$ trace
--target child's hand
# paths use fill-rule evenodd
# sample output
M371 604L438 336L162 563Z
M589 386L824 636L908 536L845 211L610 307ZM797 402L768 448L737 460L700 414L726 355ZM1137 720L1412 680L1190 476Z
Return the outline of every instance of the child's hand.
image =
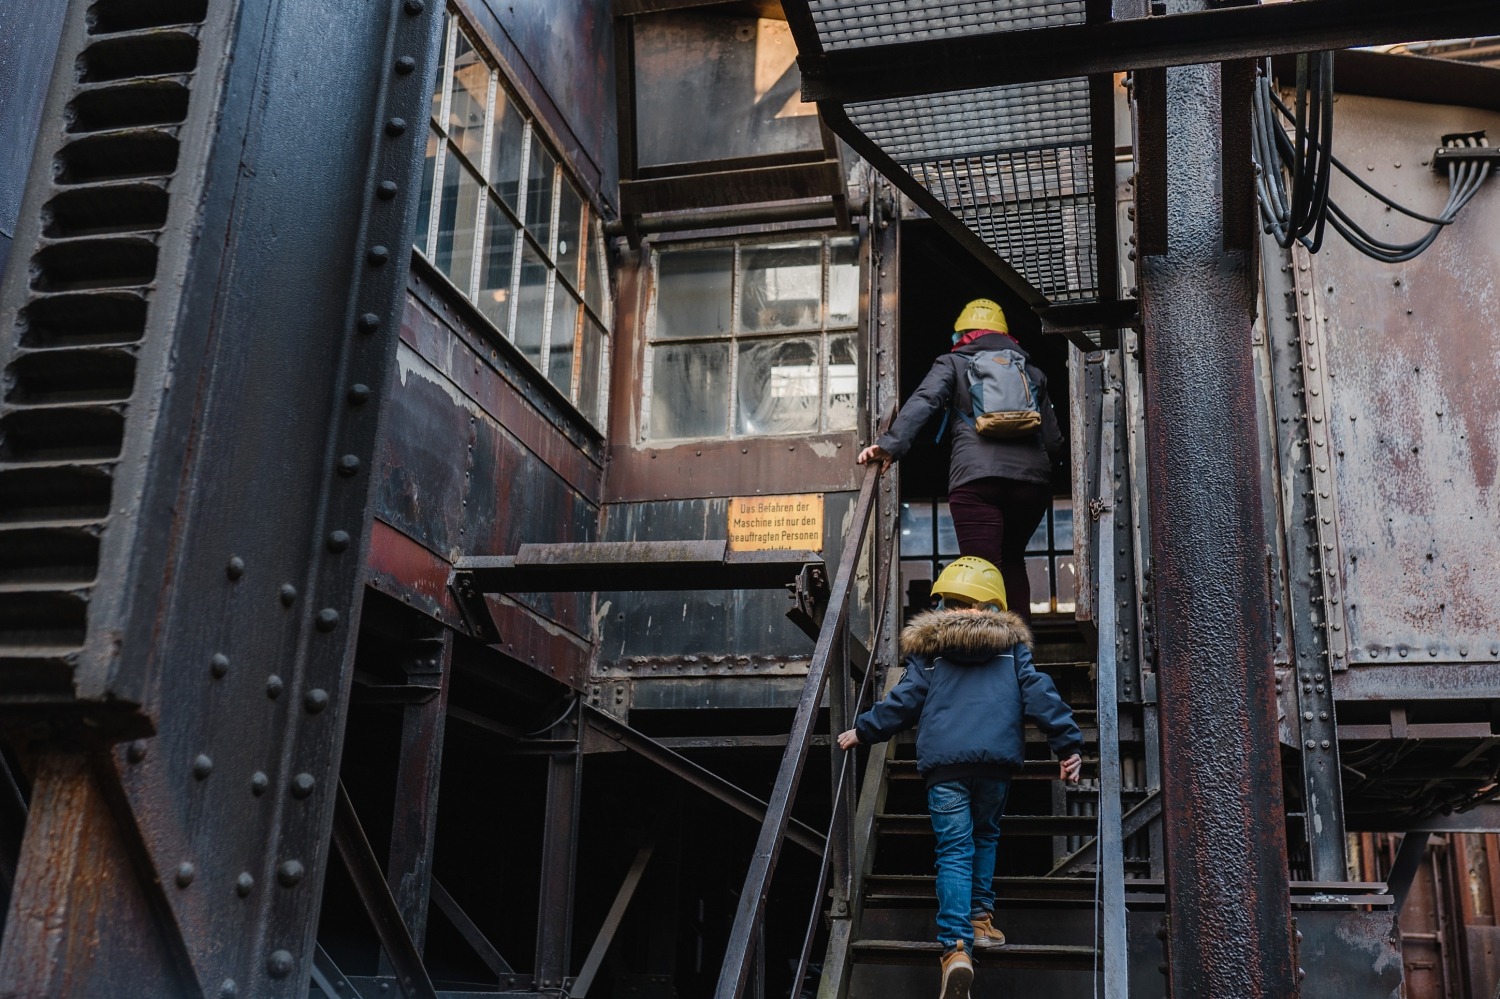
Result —
M837 741L839 748L846 751L859 744L859 740L855 730L851 729L840 733L837 737Z
M1060 773L1059 779L1072 783L1079 783L1081 776L1081 756L1076 753L1065 759L1059 761Z

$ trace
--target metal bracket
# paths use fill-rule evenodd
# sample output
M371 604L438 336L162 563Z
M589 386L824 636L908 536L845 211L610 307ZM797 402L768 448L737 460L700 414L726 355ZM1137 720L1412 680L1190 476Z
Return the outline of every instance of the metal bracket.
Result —
M825 569L821 564L810 563L804 565L793 582L786 584L794 605L786 612L786 617L816 641L827 609L829 590Z

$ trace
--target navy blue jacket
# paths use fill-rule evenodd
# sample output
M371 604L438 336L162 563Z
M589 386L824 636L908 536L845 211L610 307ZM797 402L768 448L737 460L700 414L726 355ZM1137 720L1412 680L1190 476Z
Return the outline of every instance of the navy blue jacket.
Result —
M1024 761L1024 720L1032 720L1048 737L1048 744L1060 760L1082 750L1082 734L1049 676L1034 669L1028 628L1017 615L1007 611L962 612L930 611L917 615L902 632L901 641L906 673L886 697L856 719L855 730L862 743L881 742L918 724L917 769L930 783L951 778L945 774L976 772L1013 773Z

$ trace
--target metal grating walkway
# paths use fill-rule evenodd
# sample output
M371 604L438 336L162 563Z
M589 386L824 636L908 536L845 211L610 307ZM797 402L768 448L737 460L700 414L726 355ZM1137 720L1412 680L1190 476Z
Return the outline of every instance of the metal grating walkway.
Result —
M1083 23L1085 0L808 0L807 6L817 27L820 41L826 50L919 41L990 29L1000 25L1009 31Z

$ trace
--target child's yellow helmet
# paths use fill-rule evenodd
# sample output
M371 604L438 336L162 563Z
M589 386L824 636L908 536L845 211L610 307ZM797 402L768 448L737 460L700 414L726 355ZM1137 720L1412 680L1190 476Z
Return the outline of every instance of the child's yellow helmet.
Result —
M997 568L985 559L966 555L956 560L945 568L935 581L931 592L934 597L955 597L981 604L991 604L1003 610L1008 607L1003 578Z
M1009 333L1008 323L1003 311L997 303L988 299L974 299L966 305L954 325L955 332L962 332L967 330L980 329L1003 333Z

